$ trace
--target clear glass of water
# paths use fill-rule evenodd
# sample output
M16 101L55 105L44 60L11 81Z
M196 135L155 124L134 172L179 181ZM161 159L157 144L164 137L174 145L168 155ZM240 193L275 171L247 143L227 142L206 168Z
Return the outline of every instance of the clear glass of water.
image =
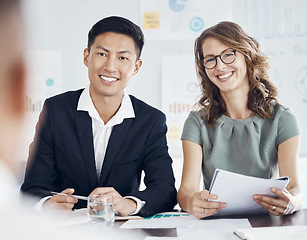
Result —
M88 219L90 224L94 224L94 225L98 224L103 225L103 226L109 228L113 226L115 216L114 218L113 200L112 196L100 195L93 195L88 197L88 202L87 206L88 212Z

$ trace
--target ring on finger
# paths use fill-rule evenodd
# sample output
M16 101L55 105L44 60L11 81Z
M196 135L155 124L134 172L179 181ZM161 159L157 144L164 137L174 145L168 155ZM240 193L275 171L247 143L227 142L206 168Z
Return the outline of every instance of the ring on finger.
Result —
M272 207L272 211L275 211L276 210L276 206L274 204Z

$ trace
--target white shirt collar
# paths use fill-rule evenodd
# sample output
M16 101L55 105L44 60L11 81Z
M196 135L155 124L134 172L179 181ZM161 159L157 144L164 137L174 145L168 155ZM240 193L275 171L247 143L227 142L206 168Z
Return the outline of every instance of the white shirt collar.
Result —
M90 117L95 119L99 121L102 124L107 127L114 126L122 123L125 118L135 118L135 114L131 100L126 90L124 90L124 95L120 107L114 116L109 120L107 124L104 124L104 123L100 117L94 105L90 96L89 87L88 87L84 89L84 90L81 94L78 103L77 110L80 111L86 111L89 113Z

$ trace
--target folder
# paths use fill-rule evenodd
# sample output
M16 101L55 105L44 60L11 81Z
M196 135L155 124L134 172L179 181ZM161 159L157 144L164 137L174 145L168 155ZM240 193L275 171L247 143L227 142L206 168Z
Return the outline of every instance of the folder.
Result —
M303 225L301 226L284 226L268 227L246 228L239 229L235 229L234 234L238 236L240 239L249 240L269 239L272 240L287 240L291 239L300 240L306 240L307 232L307 226Z
M226 202L227 207L219 211L215 216L234 215L261 214L267 213L267 210L253 200L253 194L260 194L268 196L278 198L275 194L271 192L270 188L275 187L284 190L290 180L289 177L282 177L274 179L266 179L248 176L227 171L226 170L216 169L210 186L209 192L218 195L218 200L212 200L210 201Z

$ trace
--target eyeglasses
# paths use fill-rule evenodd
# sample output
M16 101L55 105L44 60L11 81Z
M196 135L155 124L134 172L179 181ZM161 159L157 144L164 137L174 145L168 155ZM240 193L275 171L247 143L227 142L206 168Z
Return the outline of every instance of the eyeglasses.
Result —
M212 69L216 67L217 63L217 58L219 57L224 64L230 64L234 62L236 58L236 54L237 50L231 49L226 49L219 55L214 56L212 55L208 55L204 58L201 59L202 63L206 69Z

